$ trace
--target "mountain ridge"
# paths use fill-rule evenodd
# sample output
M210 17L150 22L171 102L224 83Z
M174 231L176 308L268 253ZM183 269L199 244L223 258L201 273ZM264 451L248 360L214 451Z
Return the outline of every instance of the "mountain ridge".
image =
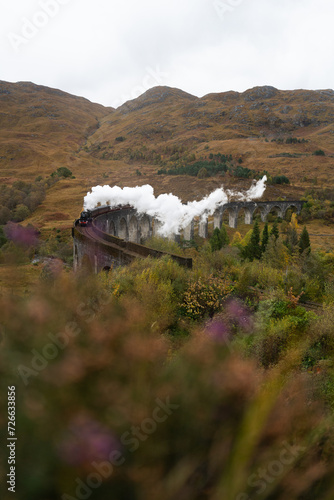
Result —
M156 193L173 192L186 201L202 197L223 182L226 186L249 187L250 180L235 179L230 176L201 179L194 177L157 175L158 169L182 166L198 160L208 161L216 154L232 155L234 166L241 162L245 168L257 171L267 170L270 175L286 175L292 183L289 187L268 189L268 197L288 196L299 197L308 186L333 186L334 150L334 91L330 89L312 90L280 90L268 85L253 88L240 93L232 91L208 94L199 98L177 88L162 86L154 87L137 98L126 103L116 109L103 106L65 92L29 82L11 83L0 81L0 182L11 185L16 179L31 182L38 176L45 178L61 166L69 168L76 179L60 181L48 191L45 202L31 219L43 226L46 213L66 212L62 220L69 224L81 209L83 196L93 185L100 184L131 186L149 183L155 188ZM316 150L323 150L324 156L313 156Z

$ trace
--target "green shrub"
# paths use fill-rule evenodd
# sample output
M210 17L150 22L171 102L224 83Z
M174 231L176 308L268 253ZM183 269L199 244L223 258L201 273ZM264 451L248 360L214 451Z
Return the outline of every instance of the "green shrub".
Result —
M121 299L131 297L145 305L145 313L150 324L156 323L156 329L162 332L170 325L174 323L180 302L186 289L188 277L187 270L181 267L174 261L166 256L159 259L143 259L135 261L129 266L114 270L112 274L106 278L102 276L102 280L107 280L107 287L114 297Z
M145 240L145 245L152 249L173 254L180 255L184 255L184 253L177 242L162 237L156 236L154 236L150 238Z
M272 177L272 184L290 184L290 179L283 175L279 175L281 176L276 176Z
M263 367L268 369L270 367L277 364L287 349L289 340L287 334L288 320L281 320L274 325L271 330L268 334L262 337L259 343L256 347L256 354L258 358L259 362Z
M59 167L56 172L56 174L59 178L60 177L68 178L72 176L72 174L71 170L66 167Z
M212 274L218 275L224 272L228 274L233 281L236 280L240 270L240 261L239 256L240 252L238 248L234 247L224 247L218 252L212 252L210 244L208 242L200 248L198 253L193 256L193 267L192 274L195 279L208 276Z
M265 263L253 262L248 267L250 275L251 282L253 283L253 286L257 286L261 289L269 290L282 287L284 282L282 273L280 269L275 269Z

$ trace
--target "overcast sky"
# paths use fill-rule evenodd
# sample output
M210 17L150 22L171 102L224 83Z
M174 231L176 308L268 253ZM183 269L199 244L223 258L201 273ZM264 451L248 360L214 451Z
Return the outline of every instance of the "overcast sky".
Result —
M254 86L271 85L281 89L305 88L310 89L333 88L334 74L333 56L334 50L334 0L93 0L12 0L3 6L0 21L1 37L0 54L0 81L28 81L60 89L105 105L117 106L129 99L134 98L156 85L166 85L179 88L197 96L230 90L243 91Z

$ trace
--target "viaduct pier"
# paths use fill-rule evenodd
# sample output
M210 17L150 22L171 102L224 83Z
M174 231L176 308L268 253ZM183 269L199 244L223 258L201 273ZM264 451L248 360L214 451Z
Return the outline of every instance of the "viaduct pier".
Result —
M97 208L91 211L91 221L86 227L82 227L77 219L72 229L73 242L74 270L78 270L86 262L96 273L102 270L108 270L116 266L125 265L139 257L160 257L166 253L153 250L143 245L145 239L158 234L160 222L147 214L140 214L130 206L121 206L114 208L106 206ZM245 223L252 225L255 213L259 213L262 221L266 221L269 214L274 210L283 219L288 209L295 209L297 213L301 211L304 201L271 201L269 202L230 202L219 207L213 215L214 228L221 228L224 214L228 212L229 227L236 228L239 216L243 214ZM208 238L208 214L204 214L198 222L198 236ZM181 231L185 240L193 240L195 233L195 220ZM170 254L173 259L185 267L192 267L192 259ZM176 239L175 234L172 238Z

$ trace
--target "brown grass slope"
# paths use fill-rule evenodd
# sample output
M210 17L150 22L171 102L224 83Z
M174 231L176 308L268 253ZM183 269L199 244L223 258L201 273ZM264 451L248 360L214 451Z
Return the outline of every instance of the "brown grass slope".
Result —
M165 87L153 88L137 99L126 103L111 114L103 118L101 126L89 139L90 153L100 158L128 158L128 149L137 150L144 147L164 155L167 145L172 152L181 147L187 152L194 153L199 156L220 152L243 158L245 166L258 170L267 169L271 174L286 173L297 181L302 176L315 176L317 170L320 177L329 180L332 171L334 148L334 91L330 90L310 91L306 90L288 91L281 91L269 86L253 88L243 93L229 92L218 94L210 94L199 99L176 89ZM289 137L296 137L309 141L301 144L278 144L272 140L281 139L285 140ZM327 158L315 158L311 153L320 148L325 151ZM116 138L121 136L125 137L125 141L117 143ZM287 157L286 153L295 157Z
M235 160L242 158L243 166L256 170L266 170L272 175L286 174L293 183L288 187L269 187L265 198L272 199L282 196L297 198L310 186L334 186L334 90L310 90L281 91L269 86L253 88L243 93L229 92L208 95L198 98L180 90L168 87L154 87L138 98L124 104L116 110L102 106L57 90L28 83L0 83L0 180L9 184L17 179L32 181L38 175L48 175L62 165L71 169L76 178L60 181L48 191L46 200L30 218L31 222L47 229L56 226L68 227L82 207L83 196L95 183L128 186L150 183L158 194L171 191L186 201L200 198L223 183L227 187L248 188L251 180L236 180L231 177L202 179L185 176L157 176L161 159L167 166L186 163L195 157L206 159L212 153L232 154ZM308 142L293 144L284 143L287 137L297 137ZM323 149L327 155L322 157L312 155L316 149ZM54 218L54 213L60 214L59 219ZM271 142L280 139L284 142Z
M98 104L94 104L83 98L76 97L58 90L32 84L28 82L22 82L14 84L0 81L0 174L2 181L18 179L31 180L37 175L49 174L60 166L69 166L74 162L73 155L84 142L89 135L99 126L99 121L113 108L106 108Z

